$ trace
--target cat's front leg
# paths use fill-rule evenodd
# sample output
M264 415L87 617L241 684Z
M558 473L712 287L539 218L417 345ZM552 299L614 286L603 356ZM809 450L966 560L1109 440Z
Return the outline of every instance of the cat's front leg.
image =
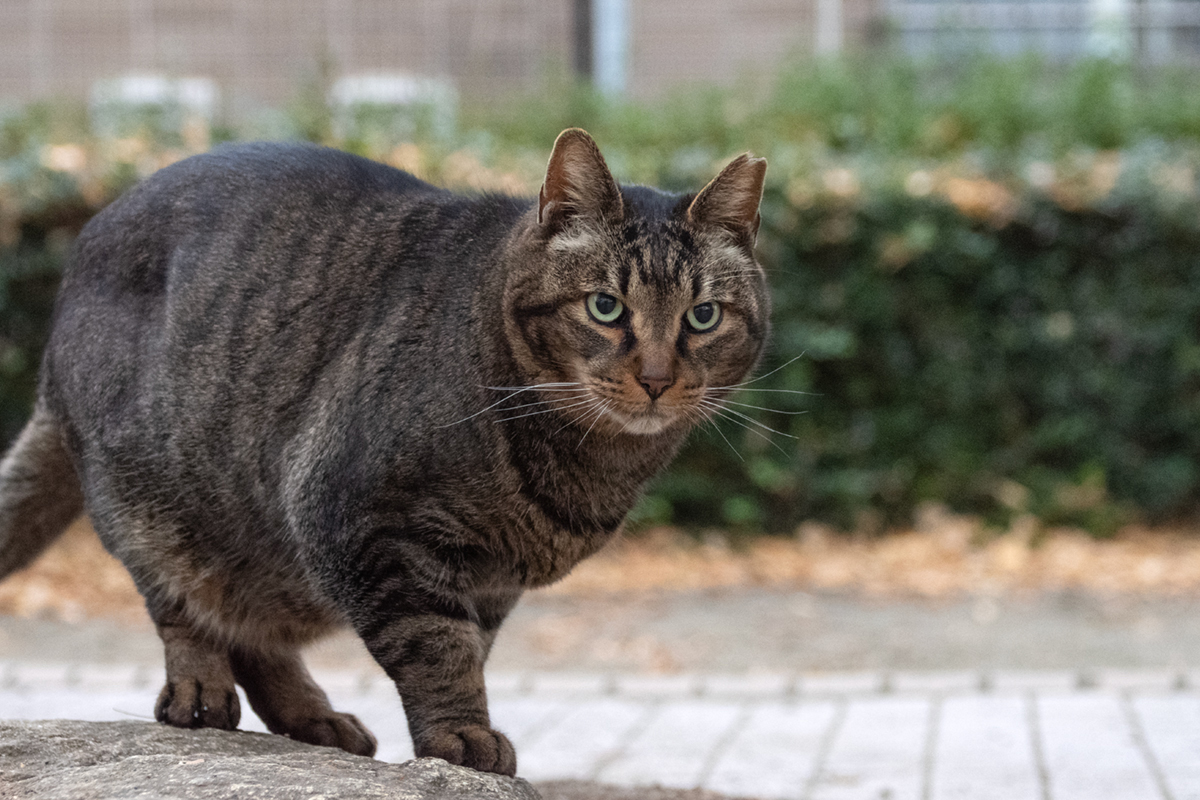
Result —
M508 738L490 726L483 668L492 637L474 621L428 613L402 616L360 629L368 649L396 684L402 699L417 757L439 757L451 763L510 776L516 772L516 754Z

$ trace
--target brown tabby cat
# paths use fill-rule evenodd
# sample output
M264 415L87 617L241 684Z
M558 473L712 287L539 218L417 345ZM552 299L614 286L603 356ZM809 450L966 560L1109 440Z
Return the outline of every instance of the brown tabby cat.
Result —
M763 274L753 255L766 162L740 156L694 197L617 185L589 134L573 128L558 136L538 201L452 194L378 163L324 148L263 144L222 148L162 170L99 214L82 232L62 284L33 417L0 466L0 577L26 565L85 508L105 545L131 572L165 645L166 679L154 713L175 726L234 729L239 720L238 683L270 731L370 756L376 741L355 717L334 711L301 662L298 648L342 625L351 624L400 691L417 753L511 776L517 767L513 746L489 722L482 668L497 630L524 590L556 581L615 534L648 479L668 463L686 435L756 363L767 335L768 301Z

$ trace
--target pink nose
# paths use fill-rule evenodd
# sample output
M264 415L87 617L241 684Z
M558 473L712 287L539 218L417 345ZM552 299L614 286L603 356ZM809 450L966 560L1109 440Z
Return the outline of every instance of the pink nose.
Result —
M673 383L673 379L670 375L642 373L638 379L640 384L647 393L651 400L657 400Z

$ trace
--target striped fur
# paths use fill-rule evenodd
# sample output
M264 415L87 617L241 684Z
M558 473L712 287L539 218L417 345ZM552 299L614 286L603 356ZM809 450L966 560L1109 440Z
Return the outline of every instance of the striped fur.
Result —
M698 199L615 184L590 136L571 130L558 139L539 201L452 194L385 166L339 152L307 146L255 145L223 148L162 170L98 215L81 234L63 284L44 364L38 412L0 469L0 563L10 570L26 562L80 510L80 492L103 543L129 568L165 643L167 676L155 715L170 725L236 727L238 683L270 730L370 755L375 741L354 717L333 711L298 658L298 648L340 625L351 624L400 690L417 753L511 775L517 767L512 745L490 726L482 669L500 624L526 588L552 583L614 536L647 480L666 464L703 411L698 401L706 387L739 382L759 357L767 332L767 295L751 251L761 182L760 162L740 159ZM604 326L588 316L586 298L598 290L620 297L630 311L617 323ZM690 333L682 319L700 301L720 301L723 321L711 333ZM652 371L662 396L643 386Z

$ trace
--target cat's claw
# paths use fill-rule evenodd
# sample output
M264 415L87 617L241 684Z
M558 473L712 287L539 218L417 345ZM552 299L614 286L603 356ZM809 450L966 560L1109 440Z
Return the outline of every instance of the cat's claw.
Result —
M203 728L207 727L228 730L236 730L240 717L240 702L233 686L206 685L197 680L190 678L176 681L168 681L161 690L155 706L155 718L161 723L184 728Z
M374 756L377 746L377 741L370 731L353 714L333 712L327 716L310 718L288 727L286 733L292 739L314 745L336 747L356 755L370 757Z
M416 745L417 757L434 757L443 759L452 764L464 766L481 771L514 776L516 771L516 755L513 745L503 733L481 725L467 725L436 732Z

